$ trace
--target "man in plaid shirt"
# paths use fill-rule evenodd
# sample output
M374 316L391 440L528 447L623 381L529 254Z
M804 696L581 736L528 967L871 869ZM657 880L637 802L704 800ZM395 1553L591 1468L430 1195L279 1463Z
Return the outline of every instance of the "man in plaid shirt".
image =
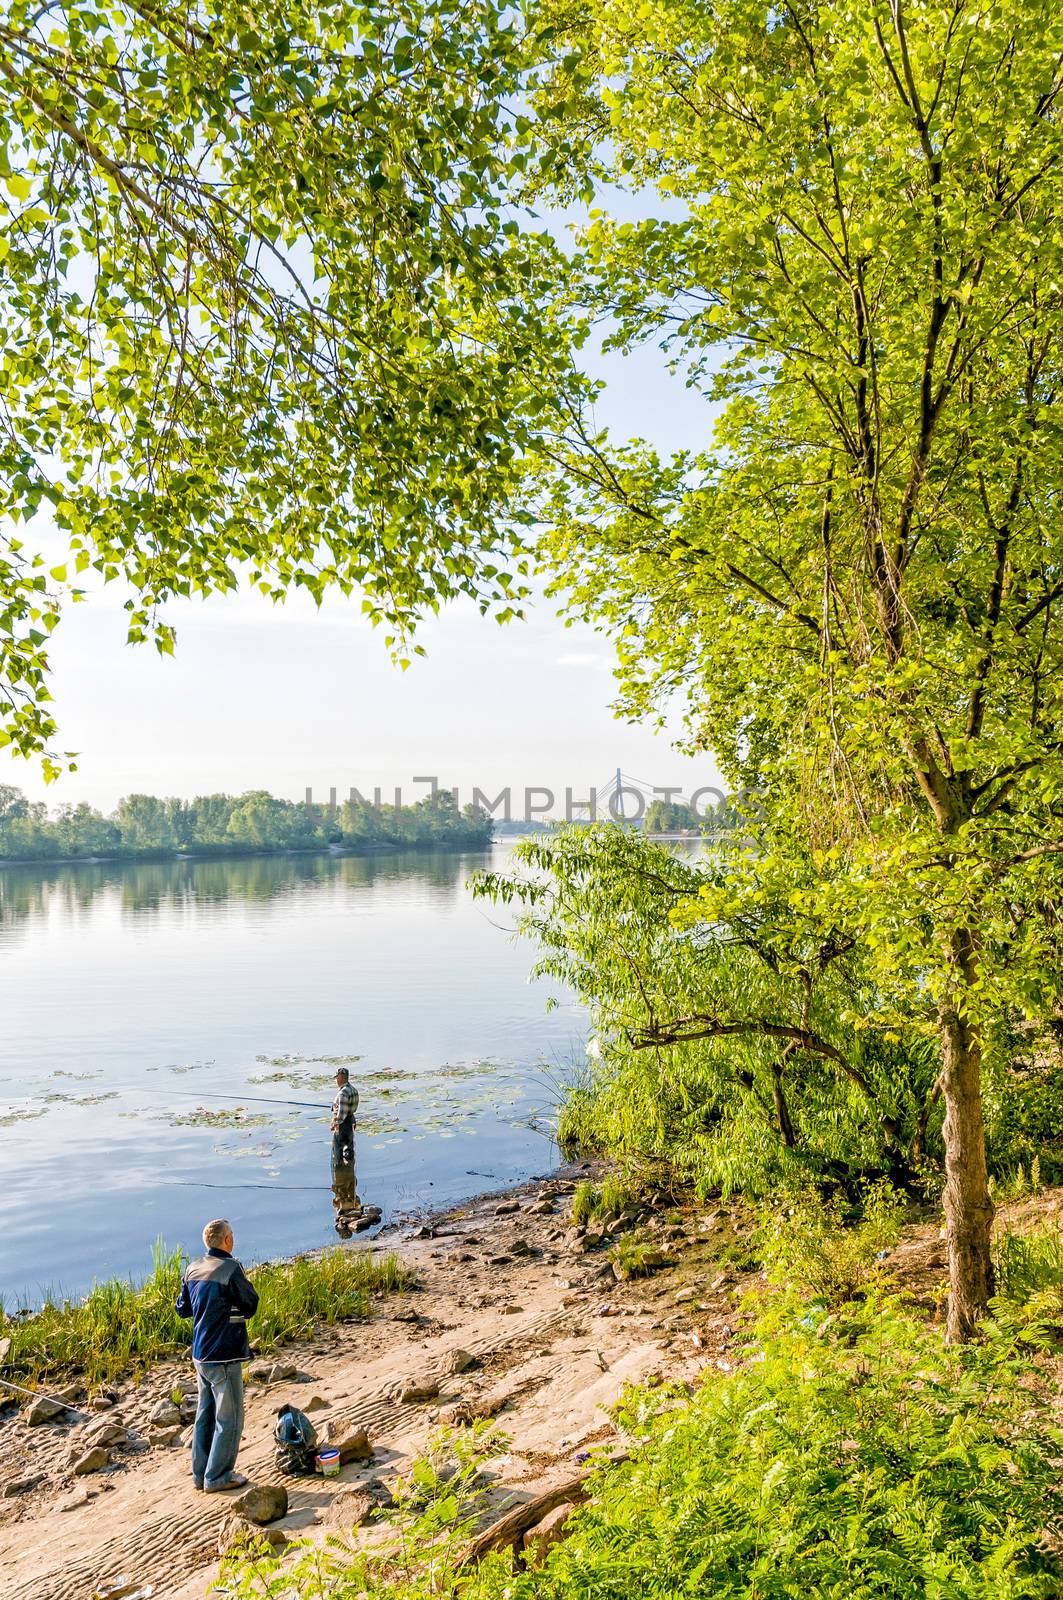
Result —
M345 1165L354 1161L354 1140L355 1114L358 1104L358 1093L349 1082L349 1069L339 1068L336 1073L337 1093L333 1102L331 1126L332 1136L332 1157L334 1165Z

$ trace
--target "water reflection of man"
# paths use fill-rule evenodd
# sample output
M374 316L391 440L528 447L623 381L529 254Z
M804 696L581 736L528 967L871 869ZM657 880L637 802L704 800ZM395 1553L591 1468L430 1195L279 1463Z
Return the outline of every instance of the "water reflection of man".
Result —
M343 1238L350 1238L362 1213L362 1207L357 1193L354 1161L332 1164L332 1189L336 1231Z
M332 1136L332 1160L335 1167L354 1160L354 1139L355 1115L358 1104L358 1093L350 1083L349 1069L340 1067L335 1074L337 1093L333 1102L331 1126Z

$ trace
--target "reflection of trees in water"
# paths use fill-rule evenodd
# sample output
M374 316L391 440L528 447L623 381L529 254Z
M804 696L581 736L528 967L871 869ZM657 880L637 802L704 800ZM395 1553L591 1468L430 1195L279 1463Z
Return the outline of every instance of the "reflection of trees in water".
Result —
M0 930L12 929L30 917L40 917L49 899L49 885L40 872L0 871Z
M59 866L0 866L0 936L57 911L70 920L78 920L104 896L115 897L123 915L144 917L200 905L247 901L263 902L309 889L332 887L343 891L371 893L392 883L412 882L436 892L432 895L442 904L463 893L468 876L487 859L486 855L444 851L400 851L366 855L253 856L219 859L125 863L88 863Z

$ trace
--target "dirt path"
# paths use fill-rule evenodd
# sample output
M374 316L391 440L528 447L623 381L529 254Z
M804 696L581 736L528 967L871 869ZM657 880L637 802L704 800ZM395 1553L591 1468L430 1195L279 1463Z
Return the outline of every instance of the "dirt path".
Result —
M423 1286L415 1293L378 1302L368 1323L341 1326L283 1354L298 1363L300 1378L249 1387L241 1469L255 1482L285 1482L290 1495L289 1514L277 1525L291 1535L325 1537L336 1492L375 1477L387 1482L406 1470L451 1399L507 1398L498 1420L512 1447L489 1464L498 1506L514 1503L572 1475L577 1454L614 1436L608 1412L625 1384L657 1374L668 1380L692 1381L707 1364L728 1369L743 1275L721 1263L719 1241L727 1217L657 1218L653 1226L675 1262L652 1277L618 1285L603 1254L574 1250L566 1239L567 1207L562 1185L546 1181L519 1193L520 1210L496 1216L497 1200L483 1200L436 1223L436 1236L398 1244ZM0 1600L90 1600L94 1590L121 1577L155 1585L155 1600L204 1600L217 1573L217 1541L229 1497L197 1495L190 1484L186 1429L173 1445L117 1454L115 1464L84 1479L72 1479L66 1453L83 1424L29 1428L18 1418L0 1430ZM347 1466L338 1479L281 1480L273 1465L272 1427L278 1407L287 1399L304 1409L312 1396L325 1402L312 1419L366 1426L375 1457L367 1467ZM151 1407L192 1371L187 1363L165 1363L107 1414L142 1432ZM387 1393L398 1379L440 1376L450 1352L461 1348L478 1362L461 1376L441 1378L441 1393L430 1403L397 1403ZM39 1471L45 1475L37 1486L11 1496L11 1486ZM931 1237L909 1247L933 1252Z

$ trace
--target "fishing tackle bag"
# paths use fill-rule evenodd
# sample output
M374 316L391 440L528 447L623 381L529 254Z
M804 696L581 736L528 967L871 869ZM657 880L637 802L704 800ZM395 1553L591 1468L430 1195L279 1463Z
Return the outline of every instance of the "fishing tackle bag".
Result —
M288 1476L303 1476L312 1475L316 1468L315 1457L317 1442L316 1430L308 1417L289 1403L280 1408L274 1430L276 1445L275 1458L278 1469Z

